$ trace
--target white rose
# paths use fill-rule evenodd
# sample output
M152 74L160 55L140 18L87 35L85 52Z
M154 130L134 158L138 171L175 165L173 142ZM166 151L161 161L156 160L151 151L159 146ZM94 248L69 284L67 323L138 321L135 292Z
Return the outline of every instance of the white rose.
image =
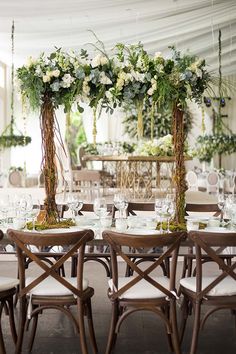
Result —
M58 70L53 70L52 72L52 76L57 77L55 78L59 77L60 74L60 70L56 69Z
M64 77L63 75L61 86L65 88L66 88L70 87L73 82L76 79L74 78L69 74L64 74Z
M101 61L100 62L101 55L99 54L93 58L91 64L92 68L98 67L100 65Z
M101 56L100 59L100 65L105 65L109 62L108 61L107 57L103 56Z
M51 78L49 75L43 75L43 81L44 83L49 82L50 82Z

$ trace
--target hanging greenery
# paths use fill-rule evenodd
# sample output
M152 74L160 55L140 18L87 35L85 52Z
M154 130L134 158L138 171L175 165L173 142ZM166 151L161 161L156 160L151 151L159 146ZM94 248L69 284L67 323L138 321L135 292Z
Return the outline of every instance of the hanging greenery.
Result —
M0 138L0 147L5 148L9 148L19 146L24 146L28 145L31 141L31 137L27 136L20 132L16 132L17 128L15 127L14 108L14 77L15 73L14 66L14 28L15 30L14 24L14 20L12 23L11 42L12 40L12 56L11 77L11 118L10 123L5 129L1 135Z
M218 134L214 135L210 135L200 136L197 139L197 144L198 146L195 152L194 151L194 156L198 157L199 161L202 162L206 162L210 163L215 154L222 154L229 155L236 152L236 134L226 135L228 134L224 134L216 135Z
M203 114L203 136L199 136L197 139L197 146L193 154L198 158L200 162L206 162L210 163L213 157L218 154L219 158L219 168L221 168L221 154L229 155L236 152L236 134L234 134L225 122L223 118L228 116L222 114L222 108L226 106L226 101L231 99L230 97L224 96L223 82L222 77L222 67L221 56L222 52L221 41L221 30L219 30L218 42L219 50L218 54L219 64L219 73L218 92L219 96L208 97L204 97L204 102L207 107L211 107L212 101L216 101L217 105L217 109L213 106L213 134L205 135L204 111Z
M172 133L172 111L167 104L160 107L155 108L153 116L154 120L153 125L153 138L162 137ZM124 128L125 132L129 135L130 138L137 138L137 114L135 108L129 105L124 107L125 115L123 120ZM151 135L152 128L151 126L152 124L150 108L146 103L143 110L143 139L152 139ZM185 138L192 128L193 124L193 120L191 115L187 107L184 113L184 128Z

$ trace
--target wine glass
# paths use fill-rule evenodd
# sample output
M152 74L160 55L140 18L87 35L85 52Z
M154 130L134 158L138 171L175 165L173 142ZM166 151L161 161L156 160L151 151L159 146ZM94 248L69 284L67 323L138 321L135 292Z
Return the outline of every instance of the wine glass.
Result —
M128 202L124 194L120 193L118 193L114 195L114 199L113 202L116 209L119 210L119 218L122 218L124 212L127 208L128 206Z
M20 213L24 218L26 222L27 217L31 212L33 208L33 204L32 197L30 194L22 194L19 200L19 209Z
M162 217L163 213L162 211L163 203L163 199L161 198L157 198L159 199L155 199L155 212L157 216L158 220L160 223L160 230L161 234L163 232L162 225Z
M169 227L170 225L170 220L172 216L173 218L175 211L175 207L174 202L169 199L166 198L163 202L162 210L163 214L167 221L167 228L166 232L169 233L170 231Z
M83 201L80 200L76 194L71 193L67 195L67 197L66 201L68 206L72 213L74 221L75 221L77 213L82 209L83 205Z
M3 195L2 197L1 195L0 204L0 208L1 216L3 219L3 226L6 226L7 224L7 219L9 208L9 195Z
M37 230L35 229L35 225L37 218L37 217L39 214L41 209L40 207L40 203L38 200L34 205L33 203L33 207L31 211L32 221L32 229L33 231Z
M219 208L221 213L220 214L220 223L222 227L223 221L224 211L226 199L225 200L225 195L223 193L219 193L217 197L218 201L217 202L218 208Z
M107 216L107 206L106 199L102 197L100 198L95 198L94 201L94 212L99 218L100 220L102 216L103 217Z

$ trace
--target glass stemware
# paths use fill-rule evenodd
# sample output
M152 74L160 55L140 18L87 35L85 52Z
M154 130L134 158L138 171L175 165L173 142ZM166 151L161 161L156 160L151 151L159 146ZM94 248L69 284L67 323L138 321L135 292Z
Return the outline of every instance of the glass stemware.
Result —
M67 195L66 202L68 206L71 211L74 221L75 221L77 214L82 208L83 206L83 201L81 201L78 196L78 195L71 193Z
M95 198L94 203L94 212L99 218L100 220L102 216L103 217L107 216L107 204L105 198Z
M220 214L220 223L222 227L223 221L223 220L225 205L226 199L224 194L223 193L219 193L217 197L218 201L217 202L218 208L219 208L221 213Z
M24 194L20 196L19 203L18 202L19 211L20 215L24 218L24 222L28 221L27 220L27 218L31 212L33 208L33 204L32 197L30 194Z
M160 223L160 230L161 234L163 232L162 225L162 217L163 213L162 211L163 203L163 199L161 198L157 198L159 199L155 199L155 212L157 216L158 220Z
M163 217L166 218L167 222L167 228L166 232L169 233L170 231L169 226L170 228L170 220L172 216L173 218L175 211L175 207L174 202L169 199L166 198L163 202L162 210L163 214Z
M124 213L126 210L128 206L128 202L124 194L120 193L118 193L114 195L114 199L113 202L116 209L119 210L119 218L122 218Z
M35 230L35 225L36 221L41 209L40 206L40 204L38 200L37 203L34 204L32 210L31 209L32 223L32 230L35 231L36 229Z

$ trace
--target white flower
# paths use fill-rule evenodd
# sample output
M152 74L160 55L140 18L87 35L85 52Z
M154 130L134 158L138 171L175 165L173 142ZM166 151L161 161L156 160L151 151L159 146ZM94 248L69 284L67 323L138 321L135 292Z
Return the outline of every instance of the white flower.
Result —
M58 70L54 70L50 73L52 73L52 76L57 77L55 78L59 77L60 73L60 70L56 69Z
M100 61L100 65L104 65L108 64L108 58L105 56L101 56Z
M64 77L63 75L62 80L61 87L66 88L70 87L73 82L74 82L75 78L74 78L69 74L64 74Z
M142 82L144 82L145 78L145 74L137 72L132 70L131 73L132 77L137 81Z
M157 58L162 57L162 53L159 51L157 52L155 52L154 57L155 58Z
M107 75L103 72L101 72L100 75L100 82L105 85L113 84L112 83L112 82L108 76L105 76Z
M97 54L99 55L96 55L93 59L91 63L92 68L98 67L100 65L104 65L108 63L108 59L104 56L101 54Z
M88 96L90 92L90 88L88 84L89 78L87 77L86 76L83 82L83 88L82 86L83 94L86 96Z
M41 65L37 65L35 70L35 74L40 77L41 75L42 77L42 70L40 66Z
M154 91L153 87L150 87L148 91L147 90L147 94L151 96L152 94L153 96Z
M51 78L51 76L47 75L43 75L43 81L44 83L49 82L50 82Z
M29 67L30 67L36 64L37 62L37 60L31 56L30 56L27 61L27 62L26 66Z

